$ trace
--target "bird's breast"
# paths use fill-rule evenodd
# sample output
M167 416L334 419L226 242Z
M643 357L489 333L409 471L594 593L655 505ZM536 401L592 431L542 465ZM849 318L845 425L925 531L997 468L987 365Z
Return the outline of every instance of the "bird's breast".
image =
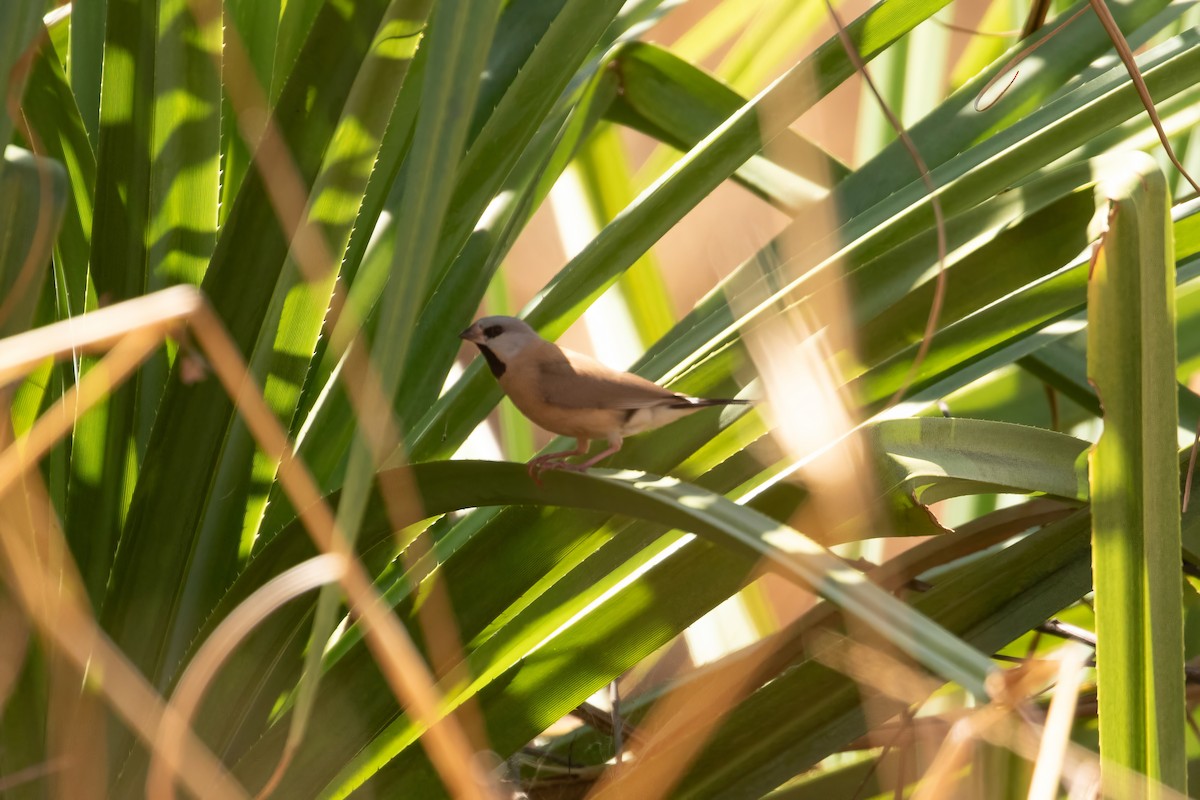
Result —
M497 378L508 397L522 414L539 427L560 435L593 439L606 439L611 433L619 432L623 413L615 410L594 408L571 408L556 405L546 399L535 377L524 374L520 367L513 367Z

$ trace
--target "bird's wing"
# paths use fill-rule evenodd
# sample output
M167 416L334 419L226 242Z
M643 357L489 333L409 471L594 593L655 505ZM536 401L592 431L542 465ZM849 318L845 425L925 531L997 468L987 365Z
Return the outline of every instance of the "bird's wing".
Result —
M584 355L556 348L560 354L540 361L538 379L542 396L547 403L564 408L639 409L676 402L686 402L686 398L636 375L615 371Z

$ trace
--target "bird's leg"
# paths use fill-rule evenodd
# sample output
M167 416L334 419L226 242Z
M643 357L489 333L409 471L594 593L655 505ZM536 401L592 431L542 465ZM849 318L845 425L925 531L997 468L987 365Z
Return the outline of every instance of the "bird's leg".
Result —
M609 448L601 452L589 459L578 464L572 464L564 462L560 462L546 467L549 469L559 469L579 472L583 472L609 456L615 453L621 449L623 442L622 437L618 434L613 434L608 438Z
M590 440L585 438L577 438L576 442L577 446L574 450L560 451L539 455L527 462L527 471L531 478L540 484L538 476L542 470L555 468L555 462L560 462L564 459L574 455L581 455L586 453L590 444Z

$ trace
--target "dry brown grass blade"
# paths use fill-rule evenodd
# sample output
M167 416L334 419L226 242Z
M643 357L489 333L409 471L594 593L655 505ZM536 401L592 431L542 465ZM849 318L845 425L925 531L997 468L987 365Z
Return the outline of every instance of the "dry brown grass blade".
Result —
M96 693L87 689L77 663L61 651L50 637L41 637L39 649L45 705L42 773L25 773L29 780L44 778L47 785L43 794L77 800L102 800L107 782L107 724ZM0 535L19 538L34 549L46 576L60 576L57 581L25 584L37 592L14 592L23 602L14 606L6 590L4 605L14 617L0 641L13 646L0 655L14 677L25 664L31 614L24 610L33 603L44 609L47 618L53 618L64 593L78 592L79 577L71 561L63 557L62 539L54 509L38 471L31 470L17 476L7 491L0 491ZM0 546L0 582L10 587L18 586L4 549ZM11 641L5 636L10 632L15 636ZM12 631L13 624L19 625L20 630Z
M152 751L159 746L157 738L166 707L163 700L99 629L81 601L82 591L61 586L62 575L51 571L44 559L34 552L27 538L46 537L46 531L23 531L6 523L0 543L12 580L10 584L22 599L23 606L45 639L70 660L80 676L87 675L89 684L97 686L107 701ZM228 798L248 797L210 751L190 732L185 735L179 773L184 785L197 796ZM59 532L57 546L66 548ZM47 602L55 592L57 602Z
M1107 785L1100 785L1100 757L1093 751L1072 741L1067 741L1062 757L1062 779L1070 788L1070 798L1109 798L1113 800L1127 800L1131 798L1155 797L1161 800L1186 800L1184 795L1149 779L1145 775L1113 763L1105 762ZM1044 736L1042 727L1031 720L1026 712L1006 716L993 725L977 729L979 736L995 746L1004 747L1031 762L1037 759Z
M947 800L961 796L959 781L971 750L981 741L1005 748L1035 765L1029 793L1031 800L1061 796L1060 783L1066 783L1071 798L1111 798L1115 800L1153 796L1168 800L1182 800L1182 795L1130 770L1112 764L1109 786L1099 785L1100 756L1070 739L1079 686L1091 648L1070 643L1057 661L1028 661L1021 667L993 675L989 683L992 702L955 722L932 764L921 779L913 800ZM1049 686L1056 674L1055 691L1046 725L1036 723L1030 700Z
M688 684L672 692L657 703L646 721L638 726L638 741L627 743L626 752L632 752L632 760L619 759L615 766L605 771L588 797L594 800L619 800L630 797L651 799L668 797L688 766L693 762L714 730L743 697L757 687L756 679L761 671L762 663L771 654L761 647L739 658L732 668L710 670Z
M241 135L254 155L253 166L259 173L280 224L291 241L291 253L306 281L324 281L339 264L318 226L309 219L310 192L271 113L265 92L256 78L247 53L234 26L225 26L224 64L214 64L235 78L224 81ZM375 467L400 444L396 426L377 374L365 356L367 344L361 333L362 322L345 303L344 292L334 291L326 321L332 352L349 352L340 378L355 404L355 410L363 436L376 445ZM435 665L463 664L461 642L444 585L434 586L434 599L420 610L419 622L429 642ZM414 487L394 486L383 494L389 516L395 521L419 503ZM189 0L189 6L199 25L212 24L221 18L221 4L212 0ZM456 770L447 762L437 765L448 785L465 792L470 782L450 777ZM482 749L487 743L482 723L471 724L474 742ZM413 668L412 658L406 656L401 665L383 669L386 674ZM285 464L280 461L279 478L297 510L301 507L283 479ZM375 649L377 659L402 652L398 646ZM458 712L473 718L474 700ZM456 771L464 775L475 769L464 764ZM290 737L285 752L299 745ZM346 579L357 582L360 568ZM453 718L441 724L457 728ZM427 723L434 717L419 716ZM466 796L474 796L472 788Z
M365 339L356 333L357 338L347 355L343 372L343 382L365 439L371 445L371 457L378 474L379 493L392 528L397 534L425 515L421 509L417 490L407 470L390 470L385 477L378 471L389 457L401 450L399 429L377 374L368 358ZM460 685L471 680L448 588L439 574L423 583L427 595L416 611L416 618L428 650L433 673L443 685ZM474 749L480 752L489 749L486 727L477 699L473 696L463 701L453 712L454 718L463 726ZM423 532L405 547L401 541L401 557L407 571L433 554L428 535Z
M27 783L49 776L62 769L61 763L52 760L37 764L0 776L0 795L11 791Z
M789 641L777 638L771 644L754 645L726 659L718 668L710 669L656 703L648 719L638 727L639 741L630 762L620 763L604 772L589 797L598 800L617 800L628 797L650 798L668 797L718 725L745 695L760 685L769 663ZM901 708L921 702L941 684L882 650L838 634L818 629L805 636L805 645L814 659L853 678L861 684L883 690L889 699L887 719L894 718L898 701Z
M278 478L306 530L320 551L345 557L348 566L340 582L354 613L364 624L366 641L393 693L425 730L422 741L437 771L452 793L465 799L493 796L488 777L480 770L463 730L452 717L442 716L442 703L431 674L405 630L376 592L369 575L355 556L338 527L330 509L304 465L296 459L282 427L266 403L255 380L249 375L240 352L214 313L206 305L191 319L191 329L216 375L237 406L245 424L264 453L278 462Z
M9 443L0 454L0 542L6 578L13 593L48 643L72 664L77 676L85 675L152 751L157 747L156 733L166 710L164 701L99 629L89 612L84 592L36 467L38 461L69 428L76 416L102 400L115 384L126 378L161 341L160 331L134 332L119 344L39 419L27 433ZM179 770L183 781L193 793L232 798L247 796L215 757L188 730L183 737L182 750L187 761Z
M24 376L48 359L65 357L80 352L97 352L107 350L128 335L136 331L164 336L178 329L203 303L201 295L191 286L180 286L110 306L0 340L0 387Z
M142 332L131 333L77 383L66 391L60 399L37 420L27 433L14 441L0 455L0 492L8 492L21 477L30 471L73 426L77 415L91 408L108 394L111 388L123 382L162 341L162 335L156 331Z
M885 790L890 786L899 797L909 781L903 752L894 746L902 737L913 740L909 747L916 745L916 731L911 724L912 713L944 683L925 672L906 655L856 619L846 619L848 636L834 629L822 628L814 631L807 641L814 660L843 674L861 687L860 700L867 727L862 739L874 748L884 748L874 767L880 788Z
M1063 763L1073 727L1076 703L1085 672L1085 666L1092 653L1091 648L1075 643L1070 643L1059 650L1059 666L1056 687L1045 724L1029 790L1029 800L1054 800L1058 795Z
M769 678L804 658L817 657L823 629L840 618L838 609L825 601L782 630L702 668L661 699L641 725L631 748L634 759L606 771L595 788L596 796L669 796L670 790L735 702ZM965 526L944 540L948 546L921 558L908 551L866 573L872 582L889 591L898 590L916 576L938 566L985 549L1031 527L1056 521L1078 510L1074 506L1047 499L1040 499L1002 510ZM908 689L897 699L903 704L918 704L927 698L913 687L924 691L931 687L905 665ZM891 724L880 724L858 748L877 747L881 737L898 746L904 744ZM848 659L836 651L844 644L841 638L824 640L823 661L836 669ZM894 665L883 652L878 658ZM898 706L890 704L888 710L894 715ZM604 726L590 723L599 730Z
M930 696L942 685L941 681L930 676L884 643L875 635L875 641L869 644L864 642L862 632L852 637L827 629L817 629L809 639L811 651L815 660L845 675L874 693L909 706L917 705ZM894 713L884 713L886 719L894 718ZM885 704L890 712L892 704Z
M985 734L1012 717L1016 708L1028 699L1035 687L1041 689L1047 674L1045 664L1027 661L1026 664L1007 671L993 673L988 680L988 690L992 697L992 702L955 722L943 742L930 767L922 777L913 796L914 800L950 800L958 796L958 788L966 765L979 741L985 738Z
M17 602L4 589L0 587L0 642L4 643L3 658L0 658L0 717L21 673L29 643L31 633L28 621Z
M919 780L916 791L912 796L914 800L950 800L955 797L960 781L962 768L966 765L975 745L976 739L974 728L979 724L978 715L987 714L989 723L992 717L999 713L991 706L987 706L975 716L960 720L952 726L931 766Z
M860 455L849 436L853 426L828 367L842 331L836 314L823 314L814 309L815 320L791 313L757 327L752 335L744 335L777 416L792 420L792 410L805 408L799 418L822 431L805 430L802 420L783 433L785 449L798 459L821 455L819 487L812 490L815 515L801 528L829 530L866 524L861 514L873 504L847 501L847 497L858 498L867 482L862 479ZM774 654L769 647L750 647L724 668L703 675L661 701L639 730L648 742L630 763L621 763L604 774L592 797L667 797L715 727L746 692L756 688L763 664ZM945 265L945 239L940 204L921 157L910 147L933 198L939 238L939 265ZM863 64L831 4L826 5L851 60L868 81ZM944 269L941 271L925 342L936 324L944 292ZM817 219L815 228L835 229L833 219ZM813 407L821 407L820 418L828 424L813 423ZM913 367L913 375L924 357L925 343ZM908 138L896 120L899 136ZM830 448L830 430L837 447ZM808 354L798 364L798 354ZM844 502L830 502L835 495ZM857 509L848 516L847 507Z
M180 748L188 725L206 689L220 668L245 637L278 608L302 594L328 583L340 580L345 571L345 559L334 555L321 555L305 561L270 580L234 609L216 628L200 647L179 680L168 705L176 713L165 716L159 749L154 752L147 775L146 794L152 800L163 798L171 800L175 797L174 782L171 766L180 762ZM258 793L259 797L269 796L283 771L277 769L276 774Z
M838 381L828 368L831 339L841 333L835 312L831 318L811 323L796 313L775 315L742 336L761 375L769 407L780 420L775 430L785 451L795 457L825 452L812 478L814 515L800 526L805 530L830 530L869 524L856 512L872 507L869 498L858 504L859 492L864 484L857 473L854 443L843 435L854 427L837 389ZM632 748L633 760L622 761L604 773L591 795L597 798L668 797L716 728L745 695L756 689L783 647L794 653L796 638L773 637L728 656L718 667L704 669L661 699L638 729L642 742ZM747 276L746 287L728 289L731 302L759 308L771 301L760 295L771 282ZM806 233L834 229L833 221L813 212ZM827 451L831 435L842 445ZM821 502L837 496L845 502Z
M489 796L487 777L479 772L465 736L452 719L442 718L434 682L404 630L377 595L366 572L335 527L333 515L303 464L295 459L286 436L249 374L237 348L195 288L180 286L7 339L0 348L0 381L11 381L49 358L116 342L111 352L39 419L24 437L0 456L0 492L11 486L71 428L74 419L133 371L166 334L186 321L216 374L242 414L252 435L267 454L279 460L280 481L319 550L346 558L348 566L341 583L357 613L366 623L367 641L396 696L427 729L424 741L439 772L456 796L472 798ZM146 734L146 719L138 719L133 727L154 747L154 733ZM185 766L195 748L185 742ZM195 786L185 768L186 786ZM213 768L218 776L224 771L217 763ZM144 685L125 692L147 691Z

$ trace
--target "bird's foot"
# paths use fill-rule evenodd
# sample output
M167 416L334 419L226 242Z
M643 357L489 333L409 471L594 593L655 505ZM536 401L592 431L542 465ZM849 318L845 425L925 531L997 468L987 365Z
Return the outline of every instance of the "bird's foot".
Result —
M538 457L527 463L527 471L529 475L539 487L543 486L541 478L542 473L549 471L564 471L581 473L586 471L586 467L568 462L563 457L555 458Z
M548 470L556 470L580 473L586 472L588 467L583 464L577 464L565 461L559 461L545 467Z
M558 462L562 457L557 454L548 454L531 459L527 464L527 472L531 479L541 488L542 482L540 478L541 473L546 470L555 469Z

